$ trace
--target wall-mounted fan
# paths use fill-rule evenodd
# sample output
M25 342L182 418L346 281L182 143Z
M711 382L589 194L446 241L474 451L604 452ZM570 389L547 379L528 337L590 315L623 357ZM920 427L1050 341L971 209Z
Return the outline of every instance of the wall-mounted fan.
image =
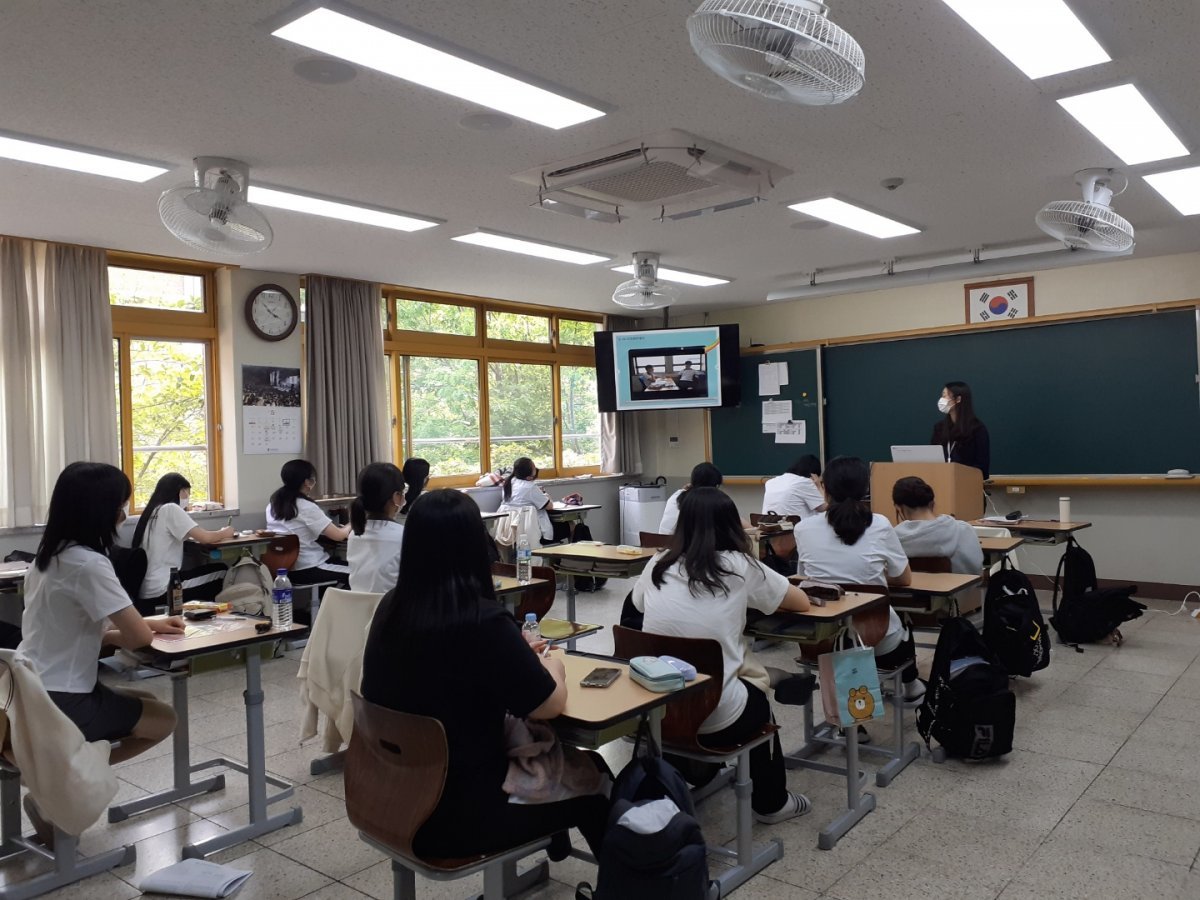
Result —
M216 157L196 157L194 161L194 184L180 186L166 191L161 195L158 204L160 217L165 227L180 240L192 246L215 253L248 254L260 252L272 244L273 232L265 216L246 200L249 183L249 168L244 162Z
M688 19L687 26L692 47L706 66L733 84L771 99L812 106L838 104L854 97L865 84L865 57L859 44L849 33L828 19L826 6L816 0L705 0Z
M633 256L636 277L617 286L612 296L614 303L630 309L641 310L650 310L671 306L680 296L679 288L671 284L660 281L657 276L660 254L651 252L635 252Z
M1107 168L1090 168L1075 172L1075 180L1082 190L1082 200L1056 201L1048 204L1034 216L1038 227L1070 248L1107 252L1125 252L1134 246L1134 226L1110 208L1112 198L1126 189L1128 182L1126 176Z

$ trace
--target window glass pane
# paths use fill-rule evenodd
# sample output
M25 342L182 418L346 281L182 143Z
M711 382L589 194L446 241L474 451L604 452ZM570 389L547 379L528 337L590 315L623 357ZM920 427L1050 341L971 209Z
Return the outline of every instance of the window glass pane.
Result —
M491 339L539 343L550 343L550 322L548 317L543 317L488 310L487 315L487 335Z
M600 466L600 417L598 406L596 372L594 368L577 366L561 366L560 371L560 398L561 406L563 467Z
M204 312L204 280L201 276L176 273L114 267L108 267L110 303L114 305L200 313Z
M559 339L561 344L580 346L594 346L594 333L601 328L600 323L566 319L559 319Z
M391 354L385 354L385 407L388 418L385 425L387 448L386 460L395 460L395 455L394 427L397 420L395 401L393 394L393 371L394 359Z
M121 396L120 339L113 339L114 378L115 392L115 406L117 417L117 458L119 466L123 465L123 438Z
M433 477L454 475L475 474L481 472L478 362L471 359L412 357L409 362L412 427L412 455L429 460Z
M386 333L388 330L388 309L389 301L387 297L380 297L381 328Z
M488 364L490 460L493 468L511 468L514 460L524 456L530 457L539 468L554 468L553 447L552 372L550 365L537 365L493 362Z
M414 300L396 299L396 328L402 330L468 336L475 336L475 309L470 307Z
M133 459L134 505L139 508L148 500L158 479L167 472L179 472L191 482L191 497L194 502L210 500L208 429L207 366L205 345L200 342L130 340L130 371Z

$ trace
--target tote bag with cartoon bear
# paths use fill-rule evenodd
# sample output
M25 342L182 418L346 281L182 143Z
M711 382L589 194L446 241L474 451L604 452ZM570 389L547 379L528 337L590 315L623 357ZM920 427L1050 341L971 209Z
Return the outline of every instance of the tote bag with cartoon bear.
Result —
M821 654L818 659L822 703L827 721L838 726L847 727L884 716L884 709L873 649L863 647Z

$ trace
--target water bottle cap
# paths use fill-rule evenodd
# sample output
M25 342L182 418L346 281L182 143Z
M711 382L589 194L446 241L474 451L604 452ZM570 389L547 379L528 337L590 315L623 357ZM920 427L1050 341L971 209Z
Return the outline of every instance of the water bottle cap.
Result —
M286 568L280 568L276 570L277 576L286 576L288 571Z
M535 613L527 613L525 616L525 621L528 623L532 622L533 623L537 623L537 617Z

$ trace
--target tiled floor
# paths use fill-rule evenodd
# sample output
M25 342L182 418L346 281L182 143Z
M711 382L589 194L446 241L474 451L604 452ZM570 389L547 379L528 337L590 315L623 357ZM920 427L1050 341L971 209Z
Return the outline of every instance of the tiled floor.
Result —
M923 757L887 788L872 788L879 806L831 852L817 850L816 833L843 800L844 783L834 777L804 770L789 773L790 785L812 797L816 810L805 818L773 827L756 826L757 837L780 836L786 855L736 894L744 900L869 900L1037 900L1153 898L1157 900L1200 900L1200 621L1153 611L1124 629L1128 642L1120 649L1088 647L1083 654L1055 645L1051 667L1017 683L1018 721L1014 752L998 762L935 765ZM307 775L316 746L297 747L296 659L277 659L265 665L268 769L295 782L304 822L216 857L255 871L238 900L342 900L391 897L390 864L360 841L345 817L341 774ZM244 778L229 772L227 790L88 831L82 839L87 852L135 842L138 863L56 893L55 900L135 898L139 877L179 858L181 845L244 822L247 800ZM190 684L194 760L208 754L245 755L240 669L196 676ZM169 742L150 754L119 767L121 799L133 798L170 783ZM580 596L579 617L590 621L615 622L626 586L611 580L604 592ZM570 860L551 866L552 880L536 897L570 900L577 880L594 880L594 867ZM705 802L698 811L709 841L732 839L732 796L726 791ZM419 885L421 897L467 898L480 893L480 880ZM785 747L798 739L799 709L778 706ZM767 665L787 666L792 655L785 644L760 653ZM611 635L606 631L582 643L585 650L611 651ZM609 762L619 766L628 749L614 745ZM166 697L165 678L141 683ZM22 868L9 863L0 876L14 879ZM871 729L884 739L888 725L881 719ZM931 651L921 651L923 672Z

